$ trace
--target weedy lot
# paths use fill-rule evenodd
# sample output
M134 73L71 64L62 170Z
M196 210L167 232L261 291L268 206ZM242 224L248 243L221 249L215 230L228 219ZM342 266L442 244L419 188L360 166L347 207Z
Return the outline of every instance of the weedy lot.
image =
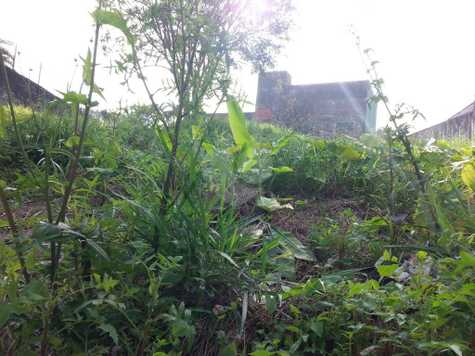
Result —
M475 351L475 152L471 146L444 142L419 143L410 141L403 118L419 116L415 110L391 109L372 61L369 69L376 100L384 104L390 115L390 126L377 135L363 135L359 140L344 138L325 140L300 135L278 127L247 122L237 99L231 96L231 70L240 61L252 62L259 70L272 63L271 53L280 47L273 40L285 37L289 1L284 0L260 21L250 21L233 0L181 1L146 1L101 1L92 15L96 26L92 47L83 59L82 91L62 93L62 98L40 109L15 106L7 86L8 105L0 107L0 351L1 355L257 355L473 355ZM107 46L112 34L101 36L103 27L118 32L121 38L115 69L126 77L133 74L142 82L151 104L101 115L94 112L95 98L105 95L95 81L99 48ZM169 74L159 91L153 91L144 70L153 61ZM219 120L202 109L212 99L228 106L228 120ZM6 56L2 47L0 66L6 83ZM171 101L166 105L155 100L162 94ZM254 29L251 25L268 26L268 31Z
M187 178L174 182L182 194L163 212L162 187L167 169L167 148L161 144L159 133L142 120L144 107L116 117L113 126L109 120L93 118L81 158L77 178L64 222L57 224L47 216L59 212L68 181L67 172L74 149L74 117L45 112L37 113L17 107L17 124L26 153L23 158L11 121L3 109L1 145L2 193L14 219L14 231L5 211L1 216L0 346L3 354L110 354L311 355L472 354L474 340L475 275L473 190L475 183L472 147L438 142L413 148L427 181L427 193L421 193L405 151L395 140L390 147L384 138L366 135L360 141L341 139L326 141L300 135L268 125L247 124L231 111L230 122L198 119L185 125L179 157ZM236 147L232 128L247 137L249 143ZM198 154L188 154L197 140L204 140Z

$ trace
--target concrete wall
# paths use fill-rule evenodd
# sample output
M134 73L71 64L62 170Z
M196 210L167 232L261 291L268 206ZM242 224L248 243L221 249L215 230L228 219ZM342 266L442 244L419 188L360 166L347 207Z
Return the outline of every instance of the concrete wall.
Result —
M332 137L343 135L357 137L366 132L375 130L376 118L376 112L368 104L368 100L371 95L370 82L364 81L295 86L291 84L291 76L286 72L261 73L259 78L256 108L256 120L263 122L271 122L292 128L298 131L320 137Z

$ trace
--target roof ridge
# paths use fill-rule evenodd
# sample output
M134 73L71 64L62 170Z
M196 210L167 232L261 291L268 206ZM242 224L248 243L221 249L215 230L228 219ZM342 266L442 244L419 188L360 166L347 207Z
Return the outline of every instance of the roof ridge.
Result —
M302 84L292 84L290 85L296 87L315 86L336 85L358 84L370 84L370 81L368 80L357 80L353 81L344 81L326 82L322 83Z
M453 119L457 117L471 107L473 107L472 111L474 111L475 113L475 101L472 102L461 110L459 111L455 114L450 117L447 121Z

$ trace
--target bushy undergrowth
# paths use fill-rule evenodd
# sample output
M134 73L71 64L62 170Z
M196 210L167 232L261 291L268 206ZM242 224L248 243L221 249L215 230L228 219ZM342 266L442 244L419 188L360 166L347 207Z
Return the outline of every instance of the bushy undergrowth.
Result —
M474 197L475 179L472 147L439 142L415 146L416 157L427 179L427 193L421 193L403 147L395 142L390 149L384 137L366 135L359 140L348 139L320 140L268 125L249 124L249 132L256 144L252 160L244 148L236 147L227 121L198 119L184 124L178 157L180 173L173 189L179 192L164 209L163 185L166 178L168 149L148 121L145 107L116 116L113 120L93 116L81 158L78 177L64 224L49 223L44 198L45 179L50 190L48 201L54 214L60 209L68 167L76 143L74 115L37 113L18 107L19 129L29 160L23 158L8 114L3 110L0 133L2 188L18 222L19 236L9 235L7 217L1 215L0 268L0 351L7 355L240 355L397 355L472 354L474 345L475 315ZM306 241L301 241L272 225L267 212L290 206L305 211L307 202L343 199L359 200L372 209L369 217L349 208L335 215L328 212L323 220L316 221ZM256 187L258 201L248 200L245 209L235 203L241 186ZM49 250L52 240L62 247L57 265L52 265ZM299 273L302 263L312 268L303 279ZM26 267L32 279L27 283L22 272Z

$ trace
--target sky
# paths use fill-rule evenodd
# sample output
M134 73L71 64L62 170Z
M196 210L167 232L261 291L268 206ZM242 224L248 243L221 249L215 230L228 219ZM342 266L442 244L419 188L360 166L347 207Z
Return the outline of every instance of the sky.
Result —
M427 118L413 123L415 129L431 126L448 118L475 100L475 27L474 22L475 0L294 0L296 9L294 16L295 25L290 34L290 40L283 52L278 57L276 69L290 72L294 84L306 84L367 79L366 72L350 29L354 27L361 37L363 47L369 47L374 50L375 58L380 62L379 71L386 84L386 92L392 103L404 102L418 108ZM89 14L95 5L95 0L1 0L0 15L0 38L14 42L20 52L15 69L37 81L41 70L41 84L51 91L64 91L68 83L78 83L81 72L75 59L86 53L93 33L92 21ZM97 80L103 88L107 101L102 106L108 108L137 103L148 103L142 90L137 84L132 94L120 86L121 78L115 76L103 67ZM257 85L257 76L245 71L237 74L239 85L251 101L255 100ZM378 120L379 128L385 125L386 117L381 110ZM107 58L101 58L103 66L107 64Z

